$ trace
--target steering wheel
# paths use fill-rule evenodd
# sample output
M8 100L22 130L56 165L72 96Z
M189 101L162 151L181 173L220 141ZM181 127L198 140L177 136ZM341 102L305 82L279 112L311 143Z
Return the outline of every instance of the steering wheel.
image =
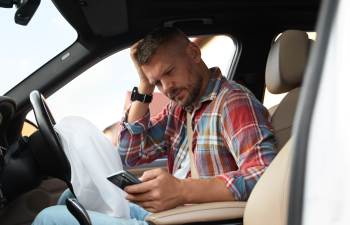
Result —
M32 91L30 94L30 100L40 132L43 138L47 145L50 152L50 156L53 158L47 161L54 161L56 169L55 175L60 179L67 183L70 190L74 193L72 186L70 182L71 178L71 167L67 157L63 149L58 135L54 129L54 126L56 123L47 104L45 99L42 94L38 91Z

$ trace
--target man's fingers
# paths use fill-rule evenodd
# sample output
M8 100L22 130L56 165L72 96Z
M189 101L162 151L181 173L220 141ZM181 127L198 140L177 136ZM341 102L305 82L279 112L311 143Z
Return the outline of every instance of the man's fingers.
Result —
M133 202L133 204L135 204L141 207L142 209L143 207L146 211L154 213L159 212L159 211L155 206L155 202L153 201L149 201L145 202Z
M135 49L137 48L133 49L130 51L130 55L133 57L135 57L137 53L137 49Z
M147 171L143 173L142 177L139 179L143 182L145 182L155 179L164 173L165 171L161 169L155 169L153 170Z
M141 40L135 43L130 49L130 55L132 59L134 62L134 63L136 62L137 48L139 45L143 40L142 38Z
M137 48L143 40L142 38L141 40L135 43L130 49L133 50L137 49Z
M128 200L134 203L135 202L141 202L150 201L154 200L154 197L150 195L150 192L145 192L147 193L137 194L128 194L124 197Z
M151 190L152 188L150 183L140 183L142 184L137 184L125 187L125 191L130 194L139 194L147 192Z
M157 209L153 208L146 208L142 207L147 211L152 213L156 213L159 212Z

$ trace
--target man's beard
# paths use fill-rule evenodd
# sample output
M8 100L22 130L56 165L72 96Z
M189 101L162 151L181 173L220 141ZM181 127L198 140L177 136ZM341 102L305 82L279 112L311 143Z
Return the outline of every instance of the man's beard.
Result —
M172 100L178 103L180 106L185 108L189 106L193 103L194 103L200 93L203 82L203 78L201 74L197 71L194 70L193 66L189 64L187 69L190 83L187 87L178 87L174 89L170 92L168 93L168 97ZM178 100L177 101L174 97L175 94L182 90L186 90L190 93L189 94L183 103L179 103L185 97L178 98Z

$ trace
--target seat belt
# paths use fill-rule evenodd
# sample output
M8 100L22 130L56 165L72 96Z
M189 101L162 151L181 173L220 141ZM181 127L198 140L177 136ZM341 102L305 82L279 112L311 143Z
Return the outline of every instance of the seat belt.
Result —
M194 157L192 149L192 139L193 133L191 123L191 114L189 113L187 113L187 119L186 117L187 123L187 132L188 142L189 150L188 148L189 153L191 168L191 178L194 179L199 179L199 175L194 163Z

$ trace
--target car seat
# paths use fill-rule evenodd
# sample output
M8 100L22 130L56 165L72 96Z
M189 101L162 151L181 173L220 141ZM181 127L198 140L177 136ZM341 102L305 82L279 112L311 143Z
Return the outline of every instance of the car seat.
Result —
M284 146L291 136L291 131L296 107L301 89L300 85L302 80L309 53L309 44L314 41L308 39L308 35L304 31L289 30L284 32L271 48L268 58L266 69L266 88L273 94L279 94L289 92L277 106L273 106L269 110L272 116L272 123L276 137L276 148L278 152Z
M287 30L280 37L273 45L269 53L266 71L266 86L270 92L276 94L289 92L280 103L273 114L272 119L276 137L276 146L278 154L254 188L249 199L245 210L244 219L244 225L283 225L287 224L288 214L289 185L290 183L291 153L292 144L291 131L298 100L301 89L300 85L302 80L309 53L309 46L311 42L305 32L294 30Z

